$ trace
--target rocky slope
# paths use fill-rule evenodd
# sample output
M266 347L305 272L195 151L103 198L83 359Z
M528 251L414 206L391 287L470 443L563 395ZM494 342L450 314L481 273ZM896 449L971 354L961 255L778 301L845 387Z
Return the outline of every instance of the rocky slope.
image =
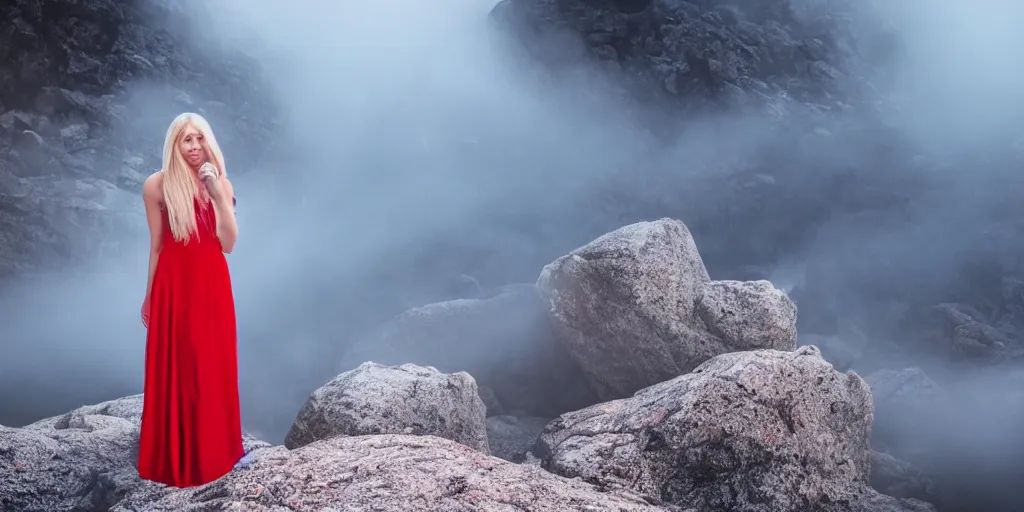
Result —
M495 23L513 33L528 56L558 74L594 64L618 80L635 100L661 108L670 104L692 114L699 110L753 107L785 116L791 108L813 107L824 110L853 109L853 104L863 100L861 93L871 88L870 79L880 79L878 70L865 65L869 57L879 57L896 48L886 46L883 39L873 47L864 47L852 36L849 25L857 22L861 12L842 2L793 2L789 0L752 1L740 0L704 1L696 0L674 1L646 0L587 2L579 0L501 0L491 13Z

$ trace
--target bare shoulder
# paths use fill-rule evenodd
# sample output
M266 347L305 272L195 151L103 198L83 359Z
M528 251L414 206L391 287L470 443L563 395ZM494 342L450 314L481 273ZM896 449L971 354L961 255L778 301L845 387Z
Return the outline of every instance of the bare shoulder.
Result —
M142 190L144 199L148 201L155 201L159 202L162 197L163 173L162 171L157 171L150 175L143 184Z

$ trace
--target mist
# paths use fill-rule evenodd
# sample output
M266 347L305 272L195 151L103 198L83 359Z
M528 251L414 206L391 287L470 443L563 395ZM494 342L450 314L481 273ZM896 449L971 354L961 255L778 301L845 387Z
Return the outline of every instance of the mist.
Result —
M1024 156L1024 70L1011 64L1014 49L1024 48L1024 7L1007 2L873 2L858 13L885 22L898 37L900 49L883 64L886 79L873 85L899 106L825 119L809 116L794 126L800 133L779 133L773 120L755 111L672 120L670 131L644 124L651 112L632 104L588 70L558 78L528 65L486 19L495 2L456 0L431 5L403 0L356 4L310 0L291 10L263 0L208 0L190 28L218 36L259 61L271 86L279 135L270 157L255 161L236 154L244 141L221 140L238 201L241 237L229 259L235 288L245 429L278 443L307 394L337 373L339 356L361 333L407 308L486 292L504 284L534 281L542 265L609 230L638 220L672 216L689 223L713 279L732 278L741 266L758 266L812 315L822 305L799 300L810 282L829 291L828 306L881 342L899 337L876 320L887 299L926 304L953 299L971 265L995 265L1008 273L1021 273L1020 157ZM137 227L118 236L118 251L87 266L4 285L0 300L0 423L16 426L84 404L141 391L145 336L138 314L145 285L148 241L139 197ZM869 357L862 374L878 368L920 364L956 396L946 421L925 435L944 440L941 463L965 475L1003 473L1024 454L1018 434L1024 397L997 392L1020 377L1002 368L966 373L923 349L891 362ZM142 131L160 138L176 111L160 102L159 84L138 84L124 135ZM778 174L774 185L752 202L726 185L730 175ZM233 122L230 112L208 115L214 129ZM927 172L905 170L905 164L926 161ZM815 128L824 128L831 136L806 141Z

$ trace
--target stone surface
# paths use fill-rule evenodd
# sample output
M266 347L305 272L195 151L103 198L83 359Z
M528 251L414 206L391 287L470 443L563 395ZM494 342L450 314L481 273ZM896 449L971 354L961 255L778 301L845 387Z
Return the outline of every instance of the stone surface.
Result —
M139 480L134 470L138 446L138 427L134 421L116 414L135 407L135 399L128 399L133 403L113 405L114 414L108 415L99 410L77 411L23 428L0 427L0 510L66 512L86 510L102 510L114 504Z
M729 0L714 2L697 1L639 0L597 3L580 0L502 0L492 11L491 17L514 38L521 48L535 61L564 74L587 63L619 81L630 94L643 104L675 105L687 109L757 106L777 112L795 100L831 106L840 98L852 103L865 91L867 78L876 70L863 64L870 58L883 63L893 50L892 36L881 23L845 2L810 2ZM873 38L871 46L855 39L854 34Z
M713 281L706 286L697 306L697 313L711 333L719 337L729 346L739 350L751 348L766 348L791 349L795 346L797 338L797 307L783 291L776 288L768 280L748 281L731 281Z
M856 374L836 372L813 346L790 352L763 350L729 353L712 358L688 374L644 389L631 398L617 400L565 415L548 424L536 451L546 469L566 477L578 477L606 488L627 489L684 508L700 510L785 511L824 509L833 504L875 500L875 492L869 487L870 455L869 438L873 411L869 386ZM877 499L890 504L895 498Z
M678 220L664 219L625 226L602 236L545 266L538 280L538 287L550 305L552 318L566 348L583 369L600 398L607 400L629 396L641 388L679 376L719 353L756 348L793 349L796 341L796 310L791 301L767 282L712 282L687 226Z
M355 436L371 434L396 434L433 435L459 442L485 453L489 453L485 420L486 410L473 378L465 372L444 374L433 368L414 365L389 366L368 362L353 370L339 375L312 393L301 409L285 439L285 447L297 448L318 440L339 436Z
M27 512L78 512L107 510L127 494L141 486L154 485L140 480L136 467L139 431L142 409L142 395L134 395L97 404L83 406L63 415L47 418L21 428L0 427L0 510ZM268 444L244 433L243 443L247 452L267 448Z
M376 435L355 437L338 437L316 442L295 450L278 447L258 452L252 465L206 486L187 490L170 490L147 487L130 496L111 510L117 512L204 510L273 511L294 510L327 512L348 510L401 512L444 511L499 511L530 510L538 512L562 512L572 510L600 512L651 512L664 510L629 492L603 492L586 483L562 478L535 467L515 464L485 455L464 445L432 436Z

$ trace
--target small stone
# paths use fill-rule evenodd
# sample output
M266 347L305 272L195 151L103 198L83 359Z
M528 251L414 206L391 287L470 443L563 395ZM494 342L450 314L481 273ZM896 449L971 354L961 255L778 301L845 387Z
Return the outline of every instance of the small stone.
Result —
M63 141L66 151L77 151L85 148L88 144L88 139L90 127L87 123L82 122L78 122L67 125L60 130L60 135Z

